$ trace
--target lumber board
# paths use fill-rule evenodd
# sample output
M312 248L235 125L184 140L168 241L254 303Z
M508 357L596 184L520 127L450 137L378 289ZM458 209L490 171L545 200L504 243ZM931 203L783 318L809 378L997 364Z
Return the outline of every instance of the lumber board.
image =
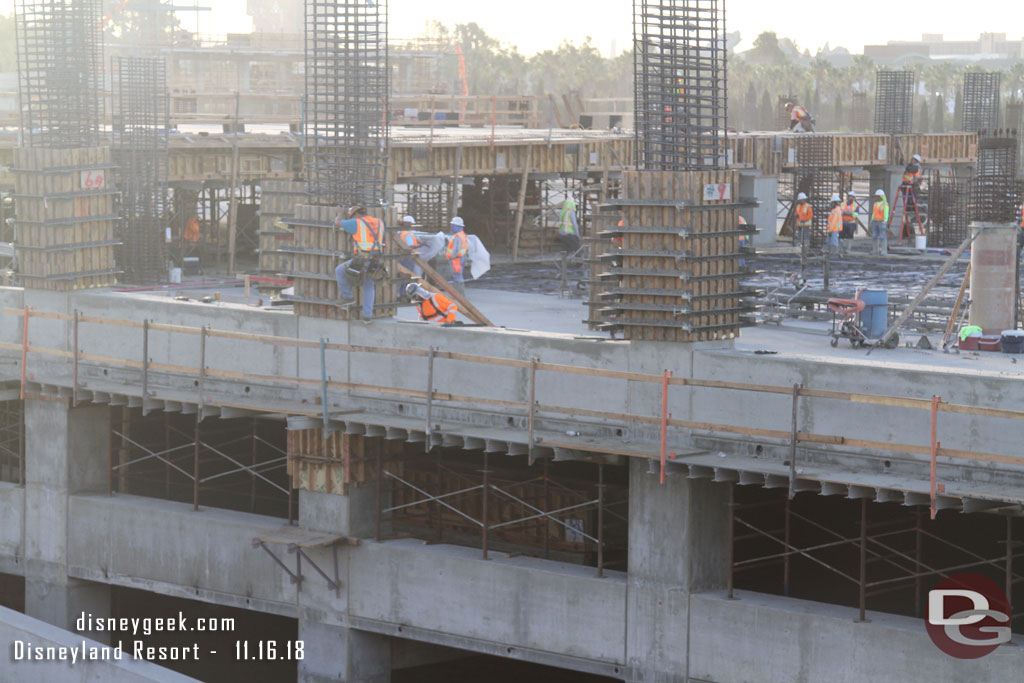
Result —
M428 263L417 255L413 254L409 257L422 269L424 273L435 286L439 287L462 307L467 316L479 324L494 327L495 325L474 306L467 298L463 296L448 283L446 278L442 276ZM409 271L402 269L405 273L409 273Z

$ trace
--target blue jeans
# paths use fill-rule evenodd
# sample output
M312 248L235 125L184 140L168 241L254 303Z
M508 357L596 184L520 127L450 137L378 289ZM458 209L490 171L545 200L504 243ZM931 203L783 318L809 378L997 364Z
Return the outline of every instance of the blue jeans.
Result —
M362 315L363 319L368 319L372 318L375 295L375 289L374 280L369 275L364 273L362 277L361 287L362 293ZM340 296L345 299L350 299L354 298L354 293L350 284L346 276L346 270L351 261L351 259L338 266L335 271L338 288Z
M826 246L830 248L834 246L837 250L839 246L839 232L837 231L835 232L828 232L827 237Z
M886 223L882 221L876 221L872 220L870 224L872 236L872 239L880 241L878 247L884 254L887 250L887 243L888 227Z

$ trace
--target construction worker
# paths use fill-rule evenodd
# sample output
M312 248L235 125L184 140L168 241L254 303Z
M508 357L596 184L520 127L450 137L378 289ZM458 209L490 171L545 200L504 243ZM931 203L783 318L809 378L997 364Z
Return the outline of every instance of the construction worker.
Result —
M805 193L801 192L797 196L797 203L794 209L795 219L794 244L801 246L809 243L810 232L813 221L813 210Z
M885 192L881 189L877 189L874 194L875 196L875 201L872 207L870 226L872 238L872 254L887 254L887 238L890 209L886 199Z
M921 176L923 163L922 158L918 153L912 156L911 162L906 165L904 173L902 177L902 186L907 187L913 187L919 180Z
M433 322L451 323L456 321L456 315L459 307L443 294L430 292L415 282L410 282L405 289L406 294L414 303L418 301L417 306L421 320Z
M451 235L448 240L445 255L450 265L452 276L451 282L460 293L464 292L464 265L463 260L468 252L468 240L464 231L464 220L457 216L452 219L450 226Z
M423 244L416 236L411 229L415 223L415 219L410 215L405 215L399 223L399 230L397 243L399 247L404 250L415 254L423 258L428 249L427 245ZM399 259L399 263L417 276L422 276L423 272L421 267L408 257Z
M814 132L814 126L815 120L805 108L800 105L790 102L785 105L790 117L790 121L789 128L791 132Z
M840 235L840 253L845 254L849 252L858 224L858 210L855 191L851 189L846 194L846 199L842 206L842 231Z
M362 320L368 324L372 316L375 297L375 288L374 277L382 267L383 227L378 219L368 215L364 206L356 205L347 210L347 219L342 219L342 209L338 207L334 226L341 229L353 237L353 258L342 263L336 269L336 279L342 306L354 302L353 284L360 284L362 289Z
M195 216L192 216L187 220L184 232L184 240L195 243L200 240L200 229L198 221Z
M559 216L559 222L557 238L562 247L562 249L570 254L574 253L580 247L579 228L576 213L576 205L573 199L567 198L563 203Z
M750 234L741 234L738 239L738 244L740 252L743 253L747 251L751 246L751 238ZM747 222L743 216L738 216L738 229L742 230L747 226ZM745 266L745 259L740 258L738 262L740 267Z
M839 194L834 194L830 197L831 209L826 223L827 233L827 238L824 250L830 254L834 254L839 252L839 235L842 229L843 224L841 200Z

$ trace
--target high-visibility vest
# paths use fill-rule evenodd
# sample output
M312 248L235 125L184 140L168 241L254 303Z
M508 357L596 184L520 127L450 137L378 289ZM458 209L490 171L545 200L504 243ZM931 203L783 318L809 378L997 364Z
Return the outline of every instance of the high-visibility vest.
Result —
M889 206L887 202L884 198L880 198L874 203L872 211L872 221L887 222L889 217Z
M843 223L854 223L857 221L858 211L856 203L854 200L849 200L842 205Z
M200 230L198 222L195 217L190 217L187 222L184 234L184 239L193 242L198 242L200 238Z
M455 322L458 307L444 295L439 293L434 293L429 298L422 301L418 306L420 318L427 321Z
M362 216L357 218L357 231L352 235L355 245L354 252L367 252L380 251L381 247L380 239L380 224L377 218L370 216Z
M806 109L799 105L794 105L790 112L791 120L799 120L805 118L808 114Z
M842 212L841 207L838 205L832 209L828 217L826 226L828 232L839 232L842 227Z
M902 184L912 184L921 174L921 166L915 162L907 165L902 178Z
M806 203L797 203L795 210L797 227L809 227L812 225L813 217L813 209L809 203L805 202Z
M463 230L453 234L448 242L446 249L446 258L450 260L461 258L467 254L468 250L468 240Z
M415 235L411 231L405 230L399 231L399 238L404 244L410 248L415 248L419 246L419 242Z
M559 231L564 234L575 234L575 229L573 225L571 214L575 212L575 208L571 209L565 208L561 208Z

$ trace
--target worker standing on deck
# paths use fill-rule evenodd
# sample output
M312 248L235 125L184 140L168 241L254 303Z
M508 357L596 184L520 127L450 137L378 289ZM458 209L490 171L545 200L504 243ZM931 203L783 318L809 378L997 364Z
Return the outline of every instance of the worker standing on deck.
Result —
M368 216L364 207L358 205L350 208L347 213L348 218L342 219L342 209L338 208L334 227L342 229L353 238L353 258L344 262L336 268L336 279L342 304L347 305L355 301L353 285L362 285L362 320L368 323L372 317L375 298L375 277L382 267L383 237L383 227L377 218Z
M789 130L793 132L814 132L814 118L805 108L800 105L789 102L786 105L786 109L790 116Z
M855 191L851 189L846 194L846 200L842 205L842 231L840 235L840 254L844 254L849 253L858 223L858 210Z
M406 285L406 294L414 303L418 301L417 306L421 320L432 322L452 323L456 321L457 305L441 293L432 293L416 283L412 282Z
M399 248L425 259L425 255L429 252L429 245L422 243L412 230L415 220L411 215L405 215L399 224L398 243ZM423 272L421 267L408 257L404 257L399 260L400 265L412 272L417 276L422 276Z
M872 238L872 254L887 254L887 241L888 225L890 209L886 199L885 192L881 189L877 189L874 194L875 196L875 201L872 207L870 226Z
M838 194L833 194L830 199L831 205L831 210L826 222L827 234L827 238L824 250L830 254L834 254L839 252L839 237L843 224L843 212L841 199Z
M797 195L797 203L794 209L795 219L794 244L798 246L802 246L809 243L810 232L813 221L813 210L805 193L801 192Z
M464 259L468 251L468 240L464 231L464 220L457 216L450 223L451 235L448 241L445 254L451 269L451 282L460 293L464 292Z

